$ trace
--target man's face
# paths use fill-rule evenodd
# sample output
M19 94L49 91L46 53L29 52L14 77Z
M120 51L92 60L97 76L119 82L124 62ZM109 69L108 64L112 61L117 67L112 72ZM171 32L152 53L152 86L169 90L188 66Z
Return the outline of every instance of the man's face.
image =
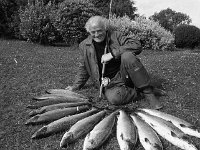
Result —
M89 29L91 30L89 32L95 42L101 42L105 39L106 35L106 31L104 27L104 26L99 23L95 24L92 24Z

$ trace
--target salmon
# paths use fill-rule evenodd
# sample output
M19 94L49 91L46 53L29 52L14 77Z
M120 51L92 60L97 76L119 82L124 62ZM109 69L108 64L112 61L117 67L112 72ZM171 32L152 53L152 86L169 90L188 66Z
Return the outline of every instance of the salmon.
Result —
M116 111L112 113L99 122L93 129L93 130L86 135L83 146L83 150L90 150L98 148L104 143L111 133L112 131L112 129L115 123L117 111Z
M57 109L59 109L71 107L86 105L90 105L89 104L88 102L78 102L76 103L62 103L56 104L45 106L42 107L31 111L29 114L29 116L33 116L35 115L44 113L50 111Z
M187 140L187 138L183 132L178 128L172 124L172 123L158 117L150 115L150 114L139 112L135 112L146 122L161 136L170 142L174 145L184 150L197 150L197 148L191 143Z
M68 107L70 108L68 108L58 109L46 112L47 113L39 114L30 118L25 124L28 125L33 124L31 125L37 124L49 122L51 122L55 120L59 119L66 116L75 114L80 112L85 111L89 109L89 106L85 105L87 106Z
M141 110L146 112L154 116L160 117L161 118L172 123L182 131L186 134L189 135L194 136L198 138L200 138L200 133L197 128L193 125L184 120L179 118L163 112L155 110L147 109L141 109Z
M131 114L131 118L132 118L135 125L136 125L139 137L140 142L144 148L146 150L163 150L163 147L161 142L158 136L154 130L145 122L135 115L133 114Z
M37 131L32 135L32 139L40 138L48 136L52 134L56 134L54 133L65 131L69 129L71 125L82 119L94 114L98 112L98 109L94 108L92 108L92 109L85 112L69 116L65 117L62 118L50 123L49 124L44 126Z
M31 105L28 105L27 108L34 109L40 108L41 107L55 104L64 103L72 103L85 102L89 102L85 99L77 98L69 98L61 97L57 97L55 98L51 98L40 101L38 101L38 102Z
M134 149L135 146L137 142L138 136L138 135L136 127L133 122L129 115L127 114L122 110L118 111L120 112L117 123L117 139L121 150L129 150Z
M50 89L45 91L50 94L63 94L68 95L75 96L86 99L88 98L82 94L77 93L69 90L63 89Z
M81 120L80 120L71 127L69 131L68 131L64 134L60 143L60 147L64 147L68 144L73 142L80 137L85 134L86 134L91 131L98 122L105 116L106 112L107 111L102 111L100 112L88 117Z

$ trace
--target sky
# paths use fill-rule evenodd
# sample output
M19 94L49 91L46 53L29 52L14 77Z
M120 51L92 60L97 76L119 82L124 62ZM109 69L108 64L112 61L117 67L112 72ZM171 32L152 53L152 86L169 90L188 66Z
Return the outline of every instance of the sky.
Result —
M135 4L134 6L138 9L136 13L146 16L147 18L152 15L156 12L158 13L162 10L169 8L173 10L174 11L183 13L189 16L192 20L192 21L191 25L195 25L196 27L200 28L200 0L133 0Z

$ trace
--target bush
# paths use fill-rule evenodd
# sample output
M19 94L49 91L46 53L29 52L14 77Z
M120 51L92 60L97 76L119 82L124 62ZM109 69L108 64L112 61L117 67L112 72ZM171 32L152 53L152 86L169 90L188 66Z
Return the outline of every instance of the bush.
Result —
M56 6L50 2L46 5L40 2L36 2L35 4L30 4L26 6L23 10L21 9L19 14L21 23L20 24L20 33L24 39L34 42L39 42L42 44L49 44L56 40L59 38L59 34L52 24L50 17L52 13L54 13Z
M62 36L63 40L70 45L81 41L87 37L88 35L84 27L86 22L91 16L96 15L101 15L101 13L90 3L82 1L71 2L66 0L66 1L63 2L59 4L57 12L54 12L51 17L51 19L55 28L57 29Z
M174 32L175 36L175 44L177 48L189 48L194 49L194 48L199 46L200 44L200 29L192 25L183 25L185 24L178 26L175 30Z
M118 30L124 32L129 35L134 37L141 41L142 45L144 49L161 50L173 50L174 46L174 38L172 34L159 25L160 24L151 20L148 20L143 17L136 17L135 20L131 20L128 16L121 17L117 17L113 16L110 23L113 30Z

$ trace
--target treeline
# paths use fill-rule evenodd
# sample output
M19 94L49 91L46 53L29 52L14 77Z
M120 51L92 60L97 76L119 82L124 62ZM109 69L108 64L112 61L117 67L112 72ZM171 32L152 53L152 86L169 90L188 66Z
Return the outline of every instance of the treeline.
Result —
M6 37L21 39L42 44L53 45L58 42L63 42L71 45L78 42L78 43L88 36L88 33L85 31L84 26L89 17L96 15L101 15L108 18L110 1L106 0L27 0L0 0L0 36L8 36ZM113 0L112 9L111 28L115 30L121 30L129 36L133 36L141 41L144 49L161 50L172 50L176 47L185 48L194 48L199 46L200 40L199 28L189 25L191 21L190 17L182 13L174 11L169 8L158 13L156 13L148 19L144 17L140 16L136 13L137 9L134 5L134 2L129 0ZM188 34L190 38L187 40Z

